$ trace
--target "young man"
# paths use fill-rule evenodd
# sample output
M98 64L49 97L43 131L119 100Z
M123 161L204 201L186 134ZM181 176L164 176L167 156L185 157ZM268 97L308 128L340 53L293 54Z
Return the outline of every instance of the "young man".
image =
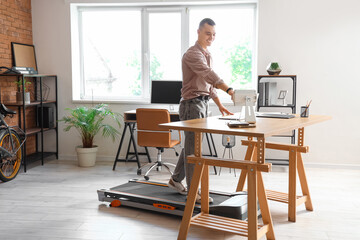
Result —
M215 88L220 89L226 92L232 97L234 92L232 88L228 87L220 77L213 71L211 53L206 49L211 45L215 38L216 33L215 28L215 23L212 19L206 18L200 22L197 32L198 34L198 39L194 46L190 47L183 56L182 61L183 84L181 92L182 97L179 109L180 120L185 120L203 118L208 117L208 102L210 98L215 102L222 114L232 114L221 103L217 95ZM187 163L187 156L194 154L194 144L195 140L193 132L185 132L185 145L182 151L173 174L169 181L168 186L176 190L181 194L186 195L187 191L181 182L186 177L186 182L189 190L195 165ZM200 193L197 197L197 202L201 202ZM209 202L213 201L210 197Z

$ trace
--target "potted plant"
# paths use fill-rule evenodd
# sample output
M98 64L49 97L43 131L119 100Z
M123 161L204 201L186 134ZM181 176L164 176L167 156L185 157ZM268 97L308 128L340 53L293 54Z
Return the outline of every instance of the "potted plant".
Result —
M26 80L26 78L22 79L17 80L19 81L15 81L18 87L18 91L16 93L16 100L18 103L22 103L23 101L23 97L24 95L25 103L29 104L30 102L30 92L26 91L27 90L26 86L30 84L31 84L31 82ZM23 95L22 89L24 89L24 93ZM24 81L24 88L22 88L23 84Z
M269 75L279 75L282 69L281 68L278 62L271 62L267 67L267 71Z
M110 119L114 122L119 129L121 125L120 120L121 114L113 112L108 106L107 104L100 104L90 107L77 107L73 109L69 108L65 109L70 112L70 115L63 117L60 121L64 121L66 125L63 131L68 131L74 127L79 133L82 139L82 146L77 146L77 153L79 166L83 167L87 167L94 166L96 161L96 155L98 148L94 143L94 137L101 131L103 137L111 137L114 142L116 137L120 134L118 130L110 124L106 123L105 124L105 120Z

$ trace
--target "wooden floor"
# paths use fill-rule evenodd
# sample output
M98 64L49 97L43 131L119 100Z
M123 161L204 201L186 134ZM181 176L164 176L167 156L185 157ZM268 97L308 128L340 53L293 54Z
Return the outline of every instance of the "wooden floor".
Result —
M54 160L48 162L43 166L37 166L29 169L27 173L22 173L13 181L6 183L0 183L0 239L8 240L23 239L29 240L92 239L99 240L152 239L161 240L176 239L181 218L179 217L124 207L110 208L107 203L98 202L96 189L108 188L125 183L132 178L137 178L135 163L119 163L116 170L112 172L112 162L97 163L96 167L90 168L78 168L75 162L69 161ZM270 201L270 208L274 223L276 239L306 240L311 239L360 239L358 232L360 224L360 170L346 170L307 168L307 175L314 207L314 212L307 212L303 205L298 208L296 223L287 222L287 205ZM210 174L210 189L234 192L238 179L227 169L222 169L221 176ZM267 188L274 190L287 191L287 170L274 168L272 173L264 174L264 180ZM191 226L188 239L244 239L237 236L219 233ZM164 170L161 174L152 174L151 180L166 181L169 176Z

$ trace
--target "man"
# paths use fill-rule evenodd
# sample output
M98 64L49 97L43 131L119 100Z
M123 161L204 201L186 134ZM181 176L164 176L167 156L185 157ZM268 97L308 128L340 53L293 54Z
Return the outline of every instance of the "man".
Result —
M203 118L208 116L208 102L211 97L220 110L221 114L232 114L221 103L217 95L215 88L220 89L226 92L232 97L234 91L226 85L222 79L213 71L211 53L206 49L211 45L215 38L215 23L212 19L206 18L200 22L197 32L198 34L198 39L194 46L190 47L183 56L182 61L182 65L183 81L181 93L182 97L179 109L180 120L185 120ZM181 194L186 195L187 191L181 182L186 177L186 182L189 190L194 169L194 164L187 164L187 156L194 154L194 144L195 140L194 133L185 131L185 145L182 151L173 174L169 181L168 186L176 190ZM199 193L197 197L197 202L201 202L201 197ZM214 201L210 197L209 202Z

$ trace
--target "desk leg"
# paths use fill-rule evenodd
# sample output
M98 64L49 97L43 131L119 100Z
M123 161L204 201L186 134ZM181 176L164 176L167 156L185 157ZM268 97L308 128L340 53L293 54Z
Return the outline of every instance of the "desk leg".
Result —
M201 180L201 212L205 213L209 213L209 200L208 202L209 196L209 166L205 166L203 172Z
M217 154L216 148L214 143L213 138L211 133L209 133L211 140L212 147L211 147L209 138L208 133L205 133L206 138L210 154L209 155L209 156L214 157L218 157ZM215 174L216 175L217 175L217 171L216 166L213 166ZM214 153L213 155L212 148L214 149Z
M251 240L257 240L258 238L258 228L257 207L257 176L256 171L257 171L256 167L254 167L248 166L247 173L248 171L248 181L247 183L248 187L247 191L248 195L247 200L248 198L248 239Z
M308 211L313 211L313 208L309 190L306 176L304 166L302 159L301 153L299 151L297 154L297 167L299 176L299 180L301 185L303 196L306 196L307 198L305 202L305 206Z
M242 168L241 173L236 190L238 193L238 191L242 191L244 190L245 182L247 174L247 170L243 169ZM254 156L253 157L255 150L254 152L255 146L256 145L252 143L248 146L247 151L245 156L245 160L251 161L251 160Z
M138 153L135 140L133 132L134 125L133 128L130 128L131 140L132 141L135 154L135 155L137 162L138 168L140 168L141 167Z
M128 123L125 122L124 128L121 138L118 150L116 156L113 166L113 170L115 170L117 162L120 152L120 150L121 150L124 138L128 124Z
M258 171L257 173L258 189L258 198L261 212L262 216L263 223L269 225L268 231L266 234L267 239L270 240L274 240L275 238L274 232L272 219L271 216L269 209L267 198L263 181L262 174L262 173Z
M130 149L132 142L132 138L130 137L127 150L126 154L125 159L128 159L130 151ZM133 133L134 125L133 127L131 123L129 123L129 128L130 134Z
M289 221L296 222L296 198L297 200L296 193L296 181L297 173L296 175L297 159L297 153L295 149L291 149L289 153L289 184L288 203L288 219Z
M180 227L178 236L178 240L182 240L186 239L190 225L191 218L193 213L193 210L195 205L196 197L198 189L200 183L200 179L203 173L204 165L205 164L198 162L195 167L193 176L190 189L187 200L182 220Z

